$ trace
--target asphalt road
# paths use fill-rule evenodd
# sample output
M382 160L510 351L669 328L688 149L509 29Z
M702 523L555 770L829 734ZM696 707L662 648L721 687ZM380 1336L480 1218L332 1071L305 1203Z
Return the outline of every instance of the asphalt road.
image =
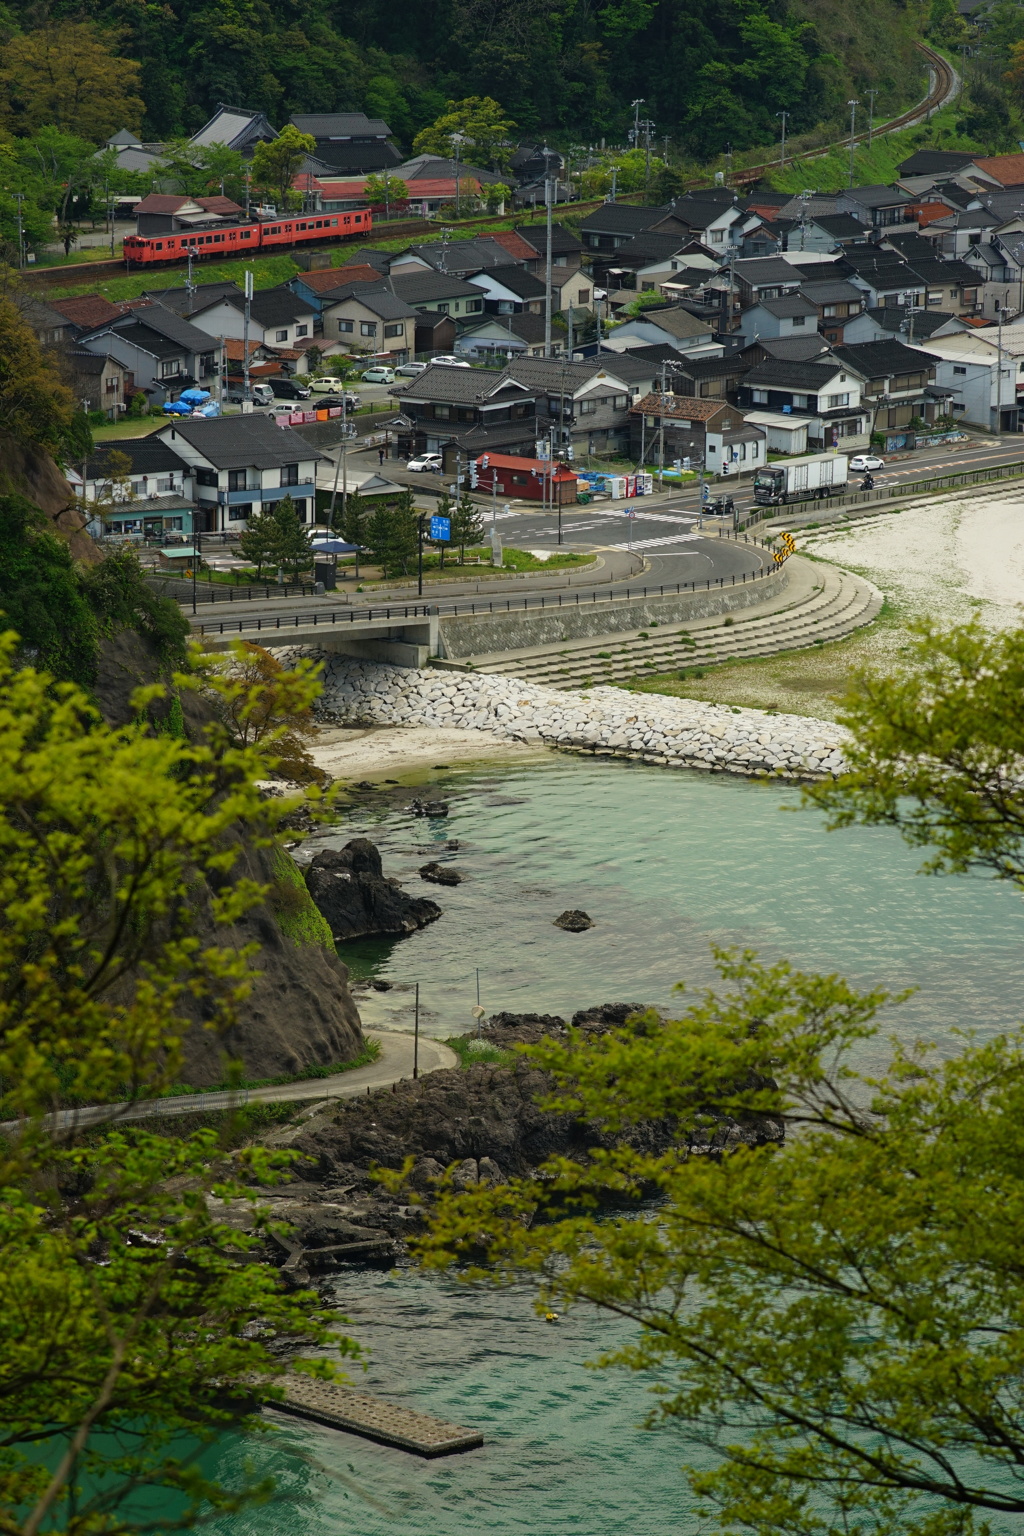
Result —
M328 1078L306 1079L266 1088L228 1092L213 1092L141 1101L131 1104L100 1105L58 1112L48 1121L51 1129L62 1130L115 1120L121 1122L173 1117L190 1112L203 1112L235 1108L248 1103L288 1102L357 1097L413 1076L415 1048L414 1035L390 1030L369 1036L377 1040L381 1048L378 1061ZM418 1075L459 1065L455 1053L441 1042L421 1035L418 1044ZM17 1130L18 1121L0 1123L0 1132Z

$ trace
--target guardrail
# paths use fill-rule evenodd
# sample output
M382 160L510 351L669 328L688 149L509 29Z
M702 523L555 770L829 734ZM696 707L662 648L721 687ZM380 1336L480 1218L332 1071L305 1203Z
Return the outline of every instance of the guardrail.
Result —
M971 471L956 471L949 474L908 481L838 498L833 497L815 501L751 508L753 515L747 517L740 526L745 529L769 519L818 516L823 512L866 504L873 505L906 497L967 486L1024 477L1024 460Z
M275 633L285 630L315 629L340 625L459 616L583 606L587 604L626 602L637 599L721 589L754 583L776 573L781 562L764 542L737 534L723 537L759 547L772 554L772 563L756 571L735 573L729 577L654 586L631 587L612 593L598 591L533 595L500 600L441 603L436 602L310 611L287 615L236 621L225 620L194 626L193 632L199 635L228 635L249 631Z
M149 583L163 594L181 602L191 602L194 596L197 604L211 604L222 602L268 600L272 598L319 596L316 583L289 584L237 585L210 582L200 576L194 588L191 579L153 573Z

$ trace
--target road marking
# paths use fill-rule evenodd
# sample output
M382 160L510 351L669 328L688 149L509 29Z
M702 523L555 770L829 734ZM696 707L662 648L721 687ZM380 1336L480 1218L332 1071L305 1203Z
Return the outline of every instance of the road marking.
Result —
M704 536L696 533L681 533L664 537L616 544L608 547L612 549L628 551L696 541Z

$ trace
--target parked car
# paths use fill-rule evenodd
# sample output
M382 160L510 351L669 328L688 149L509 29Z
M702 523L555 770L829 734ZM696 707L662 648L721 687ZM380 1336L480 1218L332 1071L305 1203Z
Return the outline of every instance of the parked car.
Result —
M399 375L407 377L412 377L417 375L422 372L427 368L428 364L423 362L410 361L398 366L395 372Z
M309 378L310 387L315 391L338 392L344 390L345 384L341 377L332 375Z
M452 354L443 354L435 356L432 360L433 363L448 366L464 368L468 368L471 366L469 362Z
M310 398L311 392L310 388L291 379L273 378L268 381L275 397L280 399L303 400Z
M316 400L317 408L341 408L344 404L344 409L348 412L354 412L360 403L360 399L358 395L347 392L343 396L339 394L323 395Z
M362 380L367 383L391 384L395 382L395 371L389 367L379 366L374 366L361 373Z
M885 461L880 456L868 453L862 453L852 457L849 462L850 469L856 471L876 471L885 468Z
M408 461L407 467L410 471L419 472L428 472L441 473L443 465L441 453L430 452L417 455Z

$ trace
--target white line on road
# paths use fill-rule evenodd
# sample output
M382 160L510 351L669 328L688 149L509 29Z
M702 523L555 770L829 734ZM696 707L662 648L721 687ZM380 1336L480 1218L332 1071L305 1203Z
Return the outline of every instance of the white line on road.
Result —
M696 541L704 536L696 533L679 533L665 537L635 541L631 543L625 542L609 546L609 548L626 551L631 550L645 549Z

